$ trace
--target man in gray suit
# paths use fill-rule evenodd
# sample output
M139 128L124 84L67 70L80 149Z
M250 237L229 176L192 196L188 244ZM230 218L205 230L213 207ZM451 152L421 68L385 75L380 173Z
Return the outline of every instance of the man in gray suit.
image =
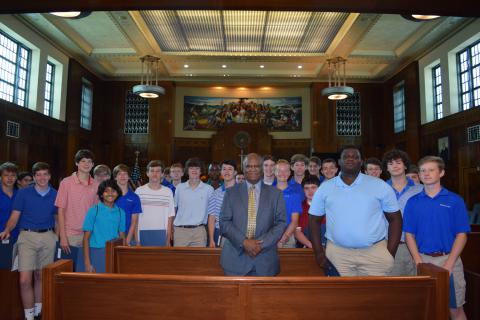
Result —
M244 160L244 171L246 175L246 182L227 189L223 202L222 210L220 214L220 233L225 239L221 257L221 264L226 275L246 276L273 276L279 273L280 269L277 251L277 243L286 229L286 212L285 203L281 191L263 183L260 179L262 175L262 159L258 154L250 153Z

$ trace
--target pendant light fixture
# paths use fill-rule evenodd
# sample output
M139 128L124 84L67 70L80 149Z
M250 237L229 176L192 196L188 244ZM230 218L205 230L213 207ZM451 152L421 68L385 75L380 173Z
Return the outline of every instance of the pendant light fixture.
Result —
M139 58L142 64L142 69L141 84L134 86L132 90L134 94L138 94L140 97L147 98L158 98L160 94L165 94L165 89L158 85L158 63L160 58L148 55Z
M352 87L346 86L346 80L345 65L347 60L341 57L334 57L336 58L327 59L329 80L328 87L322 90L322 95L331 100L342 100L347 98L353 96L354 90Z

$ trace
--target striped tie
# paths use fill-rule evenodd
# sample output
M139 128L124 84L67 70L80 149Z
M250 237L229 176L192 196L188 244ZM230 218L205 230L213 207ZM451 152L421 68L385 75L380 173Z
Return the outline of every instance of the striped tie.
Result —
M256 211L255 206L256 208L255 193L255 186L253 185L249 188L248 199L248 217L247 234L247 238L250 239L254 239L255 237L256 225Z

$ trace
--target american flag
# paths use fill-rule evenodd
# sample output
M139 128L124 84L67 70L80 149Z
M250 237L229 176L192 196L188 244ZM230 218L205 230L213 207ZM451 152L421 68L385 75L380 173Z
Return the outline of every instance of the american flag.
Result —
M140 168L138 162L138 158L139 152L137 151L134 153L136 154L136 158L134 166L132 171L131 178L131 179L134 184L134 185L138 186L138 183L141 182L141 173Z

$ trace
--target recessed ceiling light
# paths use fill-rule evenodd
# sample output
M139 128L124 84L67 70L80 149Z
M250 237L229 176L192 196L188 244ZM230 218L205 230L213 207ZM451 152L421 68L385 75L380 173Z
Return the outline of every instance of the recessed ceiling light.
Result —
M302 69L304 67L302 65L298 65L297 67L298 69Z
M186 64L185 63L184 68L189 68L189 66L190 65Z
M220 66L223 68L227 68L227 65L223 64L225 65Z
M263 65L258 66L263 69L264 68L266 67Z

